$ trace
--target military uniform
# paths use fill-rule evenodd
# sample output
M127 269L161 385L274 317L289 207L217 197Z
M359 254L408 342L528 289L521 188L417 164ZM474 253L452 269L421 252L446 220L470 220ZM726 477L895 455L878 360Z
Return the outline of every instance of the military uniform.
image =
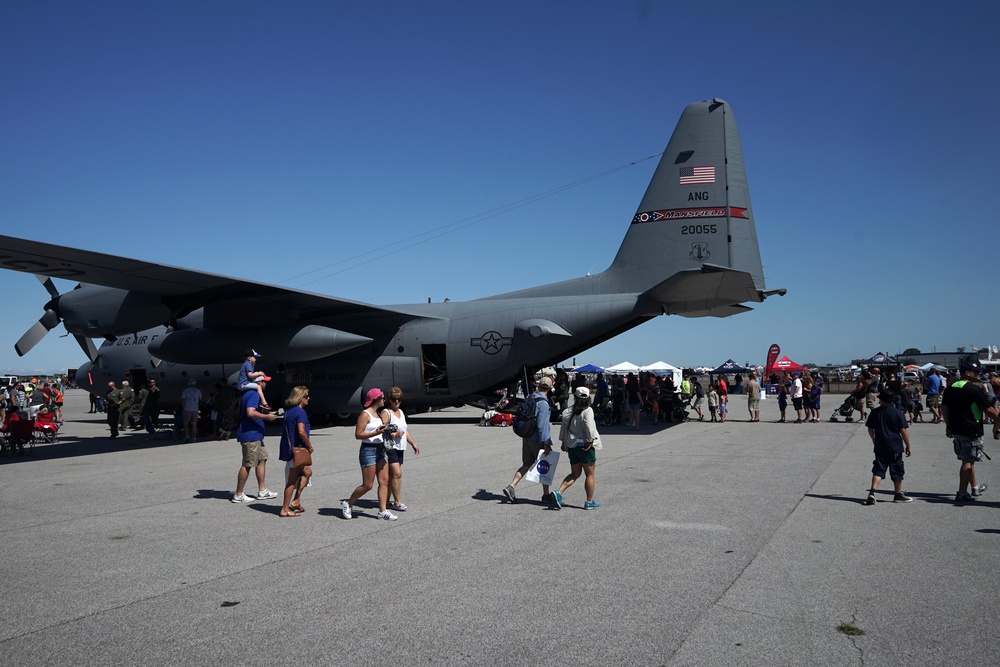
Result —
M130 422L134 422L132 415L132 410L135 397L135 391L129 386L124 386L118 390L118 403L119 413L118 426L119 430L125 430Z
M106 411L107 422L111 431L111 438L116 438L119 434L119 415L120 393L119 389L109 389L105 395Z

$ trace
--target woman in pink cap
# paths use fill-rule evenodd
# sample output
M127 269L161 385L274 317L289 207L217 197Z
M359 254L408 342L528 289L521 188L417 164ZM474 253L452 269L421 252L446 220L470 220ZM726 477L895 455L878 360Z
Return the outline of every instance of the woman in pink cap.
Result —
M363 412L359 415L356 425L355 436L361 443L359 458L362 475L362 483L354 490L349 499L341 501L343 518L348 519L352 518L352 507L357 500L371 490L377 477L378 486L377 493L379 510L377 518L384 520L396 520L397 516L387 510L389 487L387 460L383 437L388 417L383 420L382 414L385 398L381 389L373 388L367 392Z

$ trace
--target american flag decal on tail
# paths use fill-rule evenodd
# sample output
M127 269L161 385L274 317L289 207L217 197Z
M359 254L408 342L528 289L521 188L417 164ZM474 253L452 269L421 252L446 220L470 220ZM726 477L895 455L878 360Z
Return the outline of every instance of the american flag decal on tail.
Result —
M715 166L694 166L692 167L681 167L679 171L679 182L681 185L690 184L708 184L715 183Z

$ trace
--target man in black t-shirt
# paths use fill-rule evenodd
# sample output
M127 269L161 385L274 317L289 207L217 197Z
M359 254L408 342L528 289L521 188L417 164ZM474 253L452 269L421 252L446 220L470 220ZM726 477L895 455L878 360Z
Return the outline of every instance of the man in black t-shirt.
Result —
M950 386L942 393L941 411L946 427L946 436L953 439L955 455L961 461L959 490L954 502L969 502L987 489L985 484L979 485L976 479L974 465L982 458L983 432L982 419L985 415L997 420L1000 410L996 397L990 397L979 383L979 375L982 368L977 358L969 358L960 365L961 379Z

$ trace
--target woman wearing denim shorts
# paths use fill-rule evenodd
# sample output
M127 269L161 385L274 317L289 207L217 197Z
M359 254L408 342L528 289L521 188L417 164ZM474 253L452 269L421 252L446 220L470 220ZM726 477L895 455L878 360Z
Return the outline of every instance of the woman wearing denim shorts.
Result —
M352 518L352 507L356 501L370 490L377 478L378 487L377 491L379 512L376 518L384 520L397 520L396 516L387 510L388 490L388 474L387 459L382 435L387 423L387 417L383 420L384 395L381 389L373 388L368 391L364 405L365 409L359 416L356 425L355 438L361 441L359 459L362 475L362 483L354 490L349 499L341 501L343 518L348 519Z

